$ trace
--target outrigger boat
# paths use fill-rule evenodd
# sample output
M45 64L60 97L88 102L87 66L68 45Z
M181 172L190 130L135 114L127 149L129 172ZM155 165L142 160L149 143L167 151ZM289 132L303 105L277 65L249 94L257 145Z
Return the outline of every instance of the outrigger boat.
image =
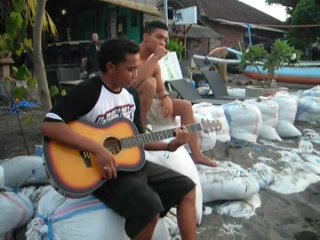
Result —
M293 66L286 66L282 67L275 71L275 78L278 82L294 84L320 85L320 61L302 61L298 64ZM199 60L208 60L213 63L218 63L235 64L239 64L242 53L236 50L226 47L220 47L222 48L217 48L211 51L209 55L216 51L223 50L233 53L237 56L237 59L225 59L207 56L195 55L194 54L193 58ZM267 79L267 71L262 69L262 66L257 65L257 67L253 66L248 66L243 70L242 74L250 78L258 80L262 80Z
M275 78L277 82L297 84L320 85L320 62L302 62L298 65L282 67L275 71ZM247 66L243 72L245 76L258 80L262 80L267 78L267 71L262 69L262 67L258 65L259 72L254 66Z

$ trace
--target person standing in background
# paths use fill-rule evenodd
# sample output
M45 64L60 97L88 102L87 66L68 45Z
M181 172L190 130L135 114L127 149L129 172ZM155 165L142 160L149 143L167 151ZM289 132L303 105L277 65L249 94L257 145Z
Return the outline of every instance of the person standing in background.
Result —
M89 78L94 76L97 75L98 71L99 71L98 56L100 49L101 44L99 40L99 37L97 33L92 33L91 42L88 49L87 56L86 71L88 72L89 76Z

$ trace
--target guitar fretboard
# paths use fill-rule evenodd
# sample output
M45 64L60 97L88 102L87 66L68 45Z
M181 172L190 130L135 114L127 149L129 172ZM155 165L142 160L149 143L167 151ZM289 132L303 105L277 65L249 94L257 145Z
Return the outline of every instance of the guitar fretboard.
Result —
M176 127L171 129L163 130L161 131L153 132L146 134L140 134L122 139L120 140L122 148L129 148L137 146L142 146L148 143L156 142L161 140L170 138L175 136L175 131ZM191 133L196 132L202 130L202 126L199 122L195 124L189 125L187 127L189 132Z

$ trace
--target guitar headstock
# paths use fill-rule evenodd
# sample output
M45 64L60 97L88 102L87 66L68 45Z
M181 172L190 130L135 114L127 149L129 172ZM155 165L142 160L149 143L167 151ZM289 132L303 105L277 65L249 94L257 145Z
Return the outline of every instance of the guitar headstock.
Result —
M222 125L220 121L218 120L208 120L202 119L201 122L202 130L206 133L207 133L211 132L216 131L216 132L221 130L222 129Z

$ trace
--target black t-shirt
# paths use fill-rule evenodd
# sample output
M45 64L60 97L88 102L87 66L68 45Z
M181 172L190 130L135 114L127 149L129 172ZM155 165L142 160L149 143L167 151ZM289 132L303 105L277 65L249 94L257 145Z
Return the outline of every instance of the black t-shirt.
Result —
M83 120L98 124L104 124L111 120L121 117L124 117L134 122L140 133L143 133L143 127L140 118L140 103L138 93L133 88L127 89L123 88L121 91L116 93L109 90L102 82L99 77L86 80L76 86L57 104L45 115L45 121L63 121L67 123L73 121L80 119Z

